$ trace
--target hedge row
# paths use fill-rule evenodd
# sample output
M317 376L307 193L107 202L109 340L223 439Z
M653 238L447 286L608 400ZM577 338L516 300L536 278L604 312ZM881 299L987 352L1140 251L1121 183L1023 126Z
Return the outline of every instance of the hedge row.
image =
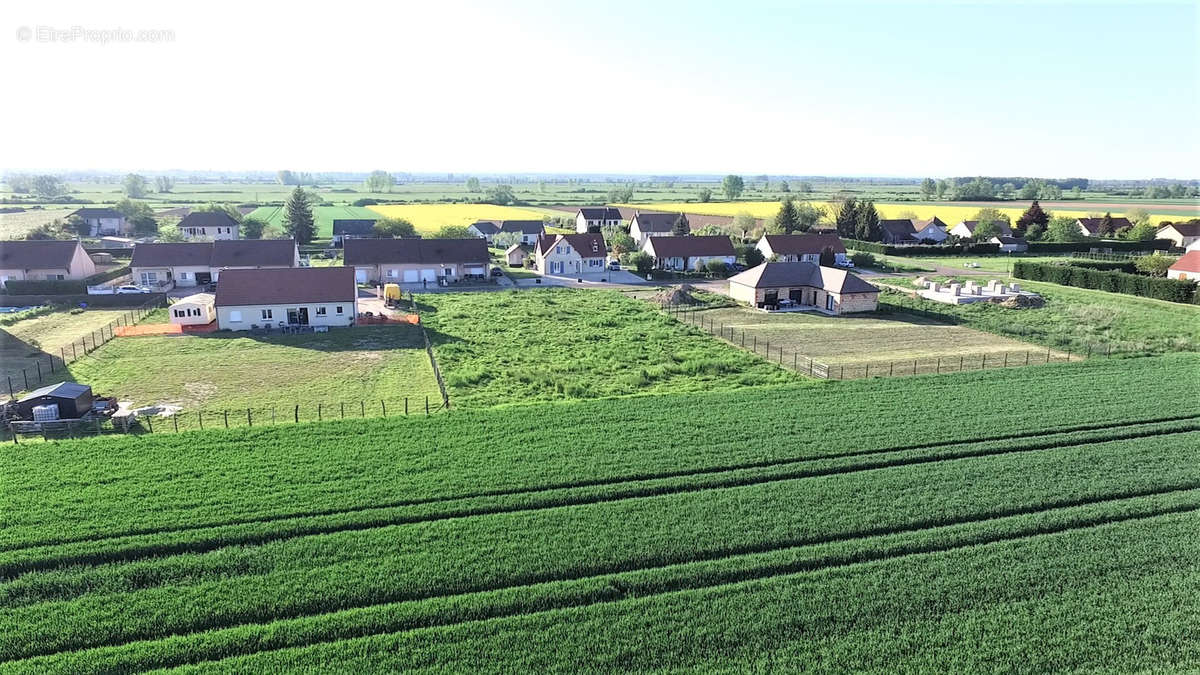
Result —
M1083 259L1071 259L1067 263L1072 266L1081 267L1105 271L1118 271L1133 274L1137 273L1136 265L1131 261L1102 261Z
M1093 289L1183 303L1195 303L1200 300L1197 293L1197 283L1193 281L1152 277L1115 271L1103 271L1075 265L1040 263L1024 260L1018 260L1013 263L1013 277L1034 281L1042 281L1082 288Z
M1029 253L1045 254L1054 253L1087 252L1095 250L1110 250L1114 252L1131 252L1169 249L1175 244L1171 240L1161 239L1146 241L1110 241L1092 240L1080 242L1029 242Z
M984 255L1000 253L999 244L985 243L980 243L949 245L927 245L899 246L873 242L843 238L843 243L848 249L879 254L914 257L927 256Z
M130 273L130 266L122 266L106 272L95 274L81 280L10 280L5 282L3 292L10 295L78 295L87 293L87 285L98 285Z

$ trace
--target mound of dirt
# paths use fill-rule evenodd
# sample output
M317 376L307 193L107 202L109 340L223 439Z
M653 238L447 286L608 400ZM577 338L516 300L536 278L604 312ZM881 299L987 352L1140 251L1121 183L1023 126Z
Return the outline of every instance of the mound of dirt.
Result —
M1016 295L996 303L1000 306L1013 309L1034 308L1042 308L1045 304L1044 299L1039 296L1021 295Z
M676 287L670 287L663 290L654 296L653 301L661 305L697 304L691 293L694 289L690 284L683 284Z

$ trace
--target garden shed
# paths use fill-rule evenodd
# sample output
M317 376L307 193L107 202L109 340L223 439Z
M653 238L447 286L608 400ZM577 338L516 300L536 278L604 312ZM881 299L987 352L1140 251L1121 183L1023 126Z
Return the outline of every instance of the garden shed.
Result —
M69 419L76 419L84 415L91 409L93 401L92 390L90 386L72 382L59 382L33 391L17 401L15 407L18 414L25 419L33 419L33 408L45 405L58 405L58 418Z

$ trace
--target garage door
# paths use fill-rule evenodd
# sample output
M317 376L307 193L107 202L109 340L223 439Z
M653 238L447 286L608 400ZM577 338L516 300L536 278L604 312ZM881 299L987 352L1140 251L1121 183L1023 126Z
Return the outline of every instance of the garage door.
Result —
M428 281L437 282L437 269L420 269L421 281Z
M405 269L403 276L403 281L406 283L415 283L419 281L419 274L417 270Z
M363 269L355 269L355 275L356 283L362 284L367 282L367 270Z
M467 266L465 269L465 274L470 275L479 275L481 276L485 274L485 269L481 266Z

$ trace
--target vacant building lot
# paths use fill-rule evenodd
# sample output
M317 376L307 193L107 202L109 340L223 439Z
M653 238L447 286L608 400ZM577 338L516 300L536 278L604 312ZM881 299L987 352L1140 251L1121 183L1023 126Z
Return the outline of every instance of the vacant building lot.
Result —
M1001 336L908 314L873 313L865 315L834 317L811 313L765 313L742 306L698 311L682 316L686 321L701 322L736 345L776 359L782 347L785 365L804 361L805 357L832 366L845 366L845 376L863 377L866 364L872 364L872 375L888 375L887 364L896 363L889 371L893 374L912 375L914 360L919 373L1002 366L1007 352L1009 365L1023 365L1028 351L1031 361L1044 362L1046 349ZM1051 353L1052 359L1063 360L1064 355Z
M23 389L25 377L35 378L38 364L42 369L45 382L50 383L50 365L52 361L58 374L62 365L61 350L65 347L69 361L72 353L70 345L73 341L81 351L79 339L86 335L90 349L92 338L90 334L134 310L116 308L77 310L65 309L37 317L23 320L8 326L0 327L0 376L13 378L14 392ZM7 381L0 382L7 395ZM36 380L30 379L30 387L36 387ZM24 368L26 375L21 375Z
M423 411L425 397L440 403L439 390L417 326L393 325L335 329L323 334L252 336L223 332L204 335L127 337L115 340L70 366L71 379L92 385L96 393L115 396L141 406L165 404L181 406L180 426L197 426L196 411L217 414L229 409L243 425L249 407L257 420L269 420L273 407L278 418L291 421L299 404L301 419L317 419L320 404L322 418L339 417L344 403L349 413L357 417L364 406L374 416L380 415L383 400L390 414L402 412L405 396Z
M568 289L539 289L482 293L430 294L418 298L419 310L426 325L453 404L475 407L542 400L603 397L637 393L724 390L750 385L796 382L797 376L668 317L648 303L630 298L618 292Z

